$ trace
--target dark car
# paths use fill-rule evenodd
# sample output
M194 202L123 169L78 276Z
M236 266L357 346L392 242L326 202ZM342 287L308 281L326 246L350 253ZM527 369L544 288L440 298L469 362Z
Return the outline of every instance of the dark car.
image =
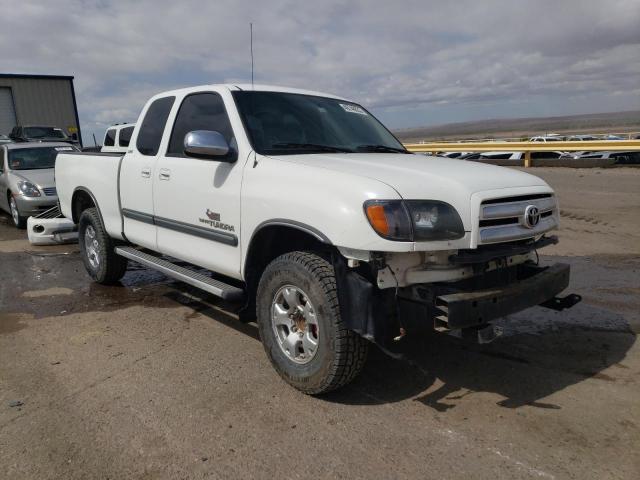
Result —
M10 139L16 142L64 142L74 144L78 143L77 139L73 137L69 137L61 128L49 126L15 126L9 135Z

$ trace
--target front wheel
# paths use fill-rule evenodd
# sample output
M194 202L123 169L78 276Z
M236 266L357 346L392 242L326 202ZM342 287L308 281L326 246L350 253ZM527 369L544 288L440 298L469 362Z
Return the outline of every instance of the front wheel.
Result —
M27 217L21 216L14 197L10 195L9 201L10 205L10 209L13 222L16 228L21 229L26 229Z
M79 243L82 258L86 269L89 274L97 283L106 284L111 284L116 282L122 278L126 271L128 262L126 258L120 256L115 253L115 241L106 233L99 214L96 208L89 208L83 212L80 218L78 231Z
M316 254L308 252L290 252L277 258L268 265L260 280L257 293L257 316L261 339L266 352L273 366L283 379L296 388L307 394L321 394L342 387L354 379L364 366L368 350L368 342L353 331L347 329L340 315L334 270L331 264Z

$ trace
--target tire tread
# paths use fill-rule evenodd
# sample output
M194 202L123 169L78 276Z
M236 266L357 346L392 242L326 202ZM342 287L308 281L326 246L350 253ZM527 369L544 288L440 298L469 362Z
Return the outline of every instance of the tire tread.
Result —
M282 262L292 262L303 266L320 284L321 288L326 296L332 313L331 318L336 333L334 345L336 358L332 365L329 373L324 380L323 384L315 387L295 386L304 393L316 395L329 392L350 383L362 370L366 362L369 344L367 340L363 338L355 332L346 328L345 324L341 317L337 292L337 287L334 269L330 262L313 252L301 251L293 251L282 255L274 260L270 265L270 267Z
M128 262L126 258L115 253L115 248L118 244L116 240L112 239L107 233L97 208L90 208L83 211L80 218L81 233L85 224L91 224L96 232L96 235L99 239L99 243L104 255L104 267L97 272L93 272L85 260L83 237L78 239L81 245L81 250L86 269L93 279L98 283L107 285L115 283L123 277L127 270Z

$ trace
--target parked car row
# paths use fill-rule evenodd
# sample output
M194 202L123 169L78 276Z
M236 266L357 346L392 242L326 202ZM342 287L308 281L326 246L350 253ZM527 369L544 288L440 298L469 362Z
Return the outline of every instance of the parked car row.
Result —
M578 159L615 159L617 164L640 164L640 152L636 151L586 151L582 152L573 152L567 156L571 158Z
M571 135L551 134L531 137L528 141L535 142L542 142L565 141L599 141L605 140L609 141L622 140L626 140L622 136L610 134L606 135L591 135L587 134ZM640 135L637 135L633 138L640 138Z
M531 152L531 159L564 159L568 158L575 159L615 159L617 164L640 164L640 152L632 151L585 151L573 152L551 151ZM505 160L522 161L524 158L524 152L507 151L493 151L491 152L443 152L440 156L449 158L453 158L463 160Z
M468 153L457 158L464 160L493 159L494 160L524 160L524 152L512 152L496 151L494 152L482 152ZM538 159L542 158L546 159L551 158L551 159L564 157L565 153L559 151L545 152L532 152L531 157L533 159Z

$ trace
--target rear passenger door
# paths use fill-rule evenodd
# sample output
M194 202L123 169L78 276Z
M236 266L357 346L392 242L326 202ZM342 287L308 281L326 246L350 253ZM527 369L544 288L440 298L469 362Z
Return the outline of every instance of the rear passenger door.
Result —
M221 93L205 91L188 94L181 99L166 151L158 158L157 171L154 177L154 195L155 217L157 227L158 251L163 253L236 278L240 277L240 257L238 243L240 223L240 189L244 162L238 158L237 143ZM212 130L222 134L232 149L230 160L237 159L233 162L207 158L195 158L187 155L184 150L184 139L186 134L196 130Z
M153 188L157 161L163 136L169 115L175 100L173 96L154 98L144 112L135 140L129 148L121 165L120 182L120 194L125 236L130 241L138 245L155 250L157 246L156 239L156 228L154 220Z

